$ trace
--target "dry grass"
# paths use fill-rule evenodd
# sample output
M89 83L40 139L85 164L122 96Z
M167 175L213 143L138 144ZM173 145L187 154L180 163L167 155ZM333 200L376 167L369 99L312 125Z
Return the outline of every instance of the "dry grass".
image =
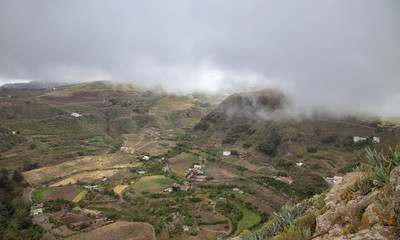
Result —
M72 201L73 202L79 202L88 192L85 190L84 190L78 194Z
M117 186L113 188L115 189L113 189L115 193L120 194L129 186L127 185L117 185Z
M75 184L77 182L74 178L68 177L70 178L67 178L53 184L49 185L49 187L53 187L64 186L70 184Z
M107 240L111 239L116 240L120 240L125 239L129 240L150 239L148 240L156 239L155 236L153 227L150 224L146 223L120 221L107 225L106 225L88 232L66 238L69 240Z
M89 178L89 180L92 173L81 173L88 170L122 168L129 166L136 166L129 164L128 159L129 155L125 154L112 154L114 155L109 155L89 156L74 160L68 162L55 165L32 170L22 173L27 181L32 184L38 184L44 182L48 182L53 179L61 177L65 177L71 175L75 173L79 173L84 174L81 176L78 175L71 178L78 180ZM92 177L97 176L103 177L104 176L97 172L98 173L93 173Z

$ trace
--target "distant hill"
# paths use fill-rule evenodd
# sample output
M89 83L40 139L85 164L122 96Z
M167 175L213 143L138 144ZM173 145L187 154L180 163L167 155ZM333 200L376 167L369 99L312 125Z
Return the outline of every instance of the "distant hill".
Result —
M283 94L277 90L267 90L250 93L241 93L232 95L225 100L214 110L195 125L194 131L204 145L211 145L226 149L234 149L240 152L249 153L256 156L255 162L267 163L274 166L277 170L304 180L301 188L306 192L308 182L316 186L323 181L321 176L331 176L343 174L351 170L361 162L358 155L365 147L370 146L379 150L400 140L399 129L379 126L378 122L365 121L353 116L338 118L323 116L306 119L295 119L288 116L286 106L290 104ZM353 136L364 136L368 138L364 141L354 142ZM380 143L372 143L373 136L380 138ZM296 163L303 163L302 167L297 166Z

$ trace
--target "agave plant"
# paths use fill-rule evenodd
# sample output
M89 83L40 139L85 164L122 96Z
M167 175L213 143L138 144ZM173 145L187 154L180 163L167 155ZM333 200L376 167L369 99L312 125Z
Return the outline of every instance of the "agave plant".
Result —
M392 161L391 162L396 166L400 166L400 153L398 148L393 148L389 147L388 149L389 153L389 155Z
M391 168L390 166L386 167L385 167L381 165L374 168L369 173L371 177L375 180L376 180L377 186L382 187L385 185L388 180L390 174ZM391 165L390 163L389 165Z
M379 154L374 150L373 152L370 148L366 149L366 158L371 162L365 166L369 169L369 173L373 180L376 180L377 185L380 187L384 186L388 180L390 173L394 166L400 166L400 154L398 148L393 148L389 147L388 151L389 153L387 159L383 154Z
M267 232L268 230L269 235L274 235L279 232L283 231L284 226L280 223L282 222L277 221L272 223L269 226Z
M298 216L301 211L301 204L296 204L294 207L290 208L286 206L283 206L279 213L275 213L275 216L277 216L279 220L282 224L283 226L287 226Z

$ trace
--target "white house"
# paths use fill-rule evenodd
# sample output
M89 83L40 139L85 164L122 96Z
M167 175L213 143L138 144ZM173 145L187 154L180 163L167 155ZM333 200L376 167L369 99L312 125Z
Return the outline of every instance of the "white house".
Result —
M367 140L367 137L355 136L353 138L354 143L355 142L363 141Z
M380 138L379 137L375 137L374 135L372 142L375 143L380 143Z
M76 117L81 117L82 115L78 113L71 113L71 116Z
M187 225L183 225L182 227L184 232L188 232L190 229Z
M137 173L141 174L145 174L147 172L143 171L140 171Z
M229 151L223 151L223 156L230 156L231 154L231 152Z
M143 156L142 159L145 160L149 160L150 157L148 156Z
M298 163L295 164L300 167L303 166L303 163L300 162Z

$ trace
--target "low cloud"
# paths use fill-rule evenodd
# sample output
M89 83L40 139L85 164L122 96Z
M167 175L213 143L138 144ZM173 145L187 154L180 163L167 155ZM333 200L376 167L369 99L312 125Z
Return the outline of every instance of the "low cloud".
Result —
M63 82L78 82L94 80L111 80L150 87L160 85L170 91L186 93L196 91L215 93L229 93L258 90L268 88L279 88L289 96L296 111L310 113L320 110L336 114L351 113L372 113L386 115L398 114L400 110L400 9L400 1L353 0L303 1L264 1L259 0L241 1L136 1L120 0L116 1L88 0L54 1L50 0L24 1L5 0L0 2L0 84L18 79Z

